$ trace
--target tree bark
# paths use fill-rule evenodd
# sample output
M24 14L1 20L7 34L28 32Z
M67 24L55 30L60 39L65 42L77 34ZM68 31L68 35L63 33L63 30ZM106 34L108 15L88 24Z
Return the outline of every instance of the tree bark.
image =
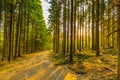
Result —
M92 50L96 49L93 47L95 47L94 40L95 39L94 36L95 36L94 33L94 15L95 17L94 13L94 9L95 11L94 6L95 8L94 4L94 0L92 0Z
M63 55L65 55L66 51L66 1L64 1L63 8Z
M73 0L71 0L71 36L70 49L70 62L73 62Z
M12 36L13 32L13 19L14 7L14 3L13 5L14 1L13 3L14 0L12 0L11 5L11 12L10 10L11 15L10 20L10 35L9 46L9 50L8 61L11 61L12 60L13 52L13 34Z
M119 29L118 34L118 40L119 38L118 45L118 52L119 50L118 57L118 65L117 76L117 80L119 80L120 78L120 0L116 0L116 3L118 15L118 23L117 21L118 25L118 31Z
M99 48L99 0L97 0L96 3L96 17L97 15L96 24L96 56L99 56L100 55Z

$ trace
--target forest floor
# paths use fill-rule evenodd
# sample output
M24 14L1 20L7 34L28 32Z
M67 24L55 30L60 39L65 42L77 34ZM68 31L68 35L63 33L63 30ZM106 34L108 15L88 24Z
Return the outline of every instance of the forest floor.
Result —
M54 54L50 51L42 51L44 52L40 52L31 54L25 54L23 57L19 58L18 58L14 61L10 62L10 63L6 61L2 62L0 62L0 80L114 80L115 75L116 77L117 67L117 55L115 54L109 54L107 53L97 58L94 54L94 52L90 51L85 51L74 55L74 62L71 64L69 64L69 57L65 56L64 57L57 54L56 55Z
M2 62L0 62L0 80L67 80L71 79L72 80L77 80L73 78L75 77L73 77L69 75L69 71L67 71L67 67L63 66L57 66L53 64L50 60L50 51L42 51L44 52L40 52L31 54L26 54L22 57L20 58L18 58L14 61L10 62L10 63L6 61Z
M85 50L81 52L76 52L78 53L74 54L74 59L73 57L74 62L70 64L69 65L70 61L69 63L69 57L66 57L70 55L68 54L66 54L63 58L63 55L60 56L59 54L53 55L55 54L51 55L54 57L51 60L55 63L53 64L60 65L68 66L66 67L70 70L67 70L72 72L70 73L74 73L72 74L76 75L76 80L116 80L117 68L117 51L116 51L113 49L109 49L105 50L101 50L101 55L100 57L96 57L95 52L90 50Z

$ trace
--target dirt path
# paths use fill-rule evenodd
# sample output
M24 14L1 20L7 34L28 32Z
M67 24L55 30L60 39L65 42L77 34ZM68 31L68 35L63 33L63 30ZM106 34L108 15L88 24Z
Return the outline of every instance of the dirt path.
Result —
M10 63L8 63L8 64L1 67L0 70L0 80L68 80L66 79L65 78L67 74L67 70L64 68L60 66L55 66L51 61L50 63L49 56L49 51L43 51L45 52L35 53L37 54L32 54L28 55L23 58L18 60L18 61ZM75 80L73 79L71 78L71 80Z

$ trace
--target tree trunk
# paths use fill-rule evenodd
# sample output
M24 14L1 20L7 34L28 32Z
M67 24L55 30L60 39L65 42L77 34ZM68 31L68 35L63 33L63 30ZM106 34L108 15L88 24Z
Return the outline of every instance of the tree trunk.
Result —
M109 8L110 4L110 0L108 0L108 35L110 32L110 9ZM107 43L109 49L110 45L110 37L108 37L107 41L108 45Z
M2 9L3 7L2 2L4 1L0 1L0 7L1 5L0 10L0 26L1 28L2 18Z
M74 42L73 53L77 52L76 51L76 0L73 1L75 1L74 4L75 4L74 7L74 30L73 28L74 32L74 40L73 40Z
M94 40L94 38L95 40L94 35L95 37L94 32L95 34L94 29L94 15L95 17L94 13L94 9L95 11L94 6L95 8L94 4L94 0L92 0L92 50L96 49L93 47L95 47Z
M68 0L68 21L67 34L67 52L69 52L69 43L70 45L69 40L69 30L70 32L69 28L70 30L70 24L69 26L70 22L70 17L69 19L70 15L70 10L69 12L70 8L70 1Z
M28 11L27 13L27 29L26 36L27 40L26 41L26 53L29 53L29 23L30 15Z
M71 0L71 36L70 49L70 62L73 62L73 0Z
M19 47L19 43L17 42L19 42L19 38L20 26L20 5L19 7L19 11L18 18L17 22L18 21L16 25L16 35L15 48L15 54L14 58L16 59L16 58L18 54Z
M7 40L6 42L7 38L7 29L6 25L7 21L7 0L5 0L4 3L5 7L4 5L5 13L4 26L4 36L3 47L2 60L3 61L5 57L5 54L7 54Z
M23 52L24 48L23 50L24 46L23 48L24 44L23 45L24 39L23 41L24 37L24 2L23 1L25 0L21 0L20 5L21 3L21 14L20 18L21 16L20 23L20 43L19 41L20 45L20 57L23 53Z
M14 0L12 0L11 5L11 9L10 14L11 12L10 23L10 34L9 47L9 52L8 61L11 61L12 60L13 50L13 34L12 36L13 32L12 33L13 29L13 19L14 7L14 3L13 5L14 1L13 3Z
M120 0L116 0L116 3L118 15L118 23L117 21L118 25L118 40L119 38L118 45L119 45L118 48L119 51L118 56L118 67L117 76L117 80L119 80L120 78Z
M66 1L64 1L63 8L63 55L65 55L66 51Z
M101 55L99 53L99 0L97 0L96 3L96 17L97 15L96 24L96 56L97 56Z

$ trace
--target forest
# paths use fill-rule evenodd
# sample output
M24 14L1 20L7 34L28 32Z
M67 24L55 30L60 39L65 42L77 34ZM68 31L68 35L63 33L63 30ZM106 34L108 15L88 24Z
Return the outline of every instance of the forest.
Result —
M0 3L0 80L120 80L120 0L1 0ZM45 2L49 5L48 10L49 15L46 21L44 10L43 2Z

